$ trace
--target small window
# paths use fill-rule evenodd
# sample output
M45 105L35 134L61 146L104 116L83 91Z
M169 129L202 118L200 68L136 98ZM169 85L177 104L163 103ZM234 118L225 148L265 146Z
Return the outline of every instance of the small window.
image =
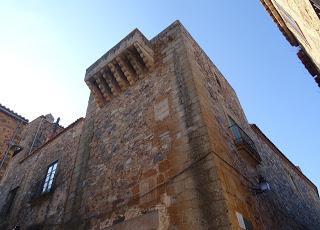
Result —
M42 189L42 193L46 193L51 191L53 184L53 183L55 176L58 163L56 160L55 162L54 162L48 166L47 174L46 175L43 185Z
M240 132L240 128L234 120L229 116L229 122L230 124L229 128L230 128L232 133L234 137L236 142L239 142L237 141L241 140L242 136Z
M240 154L243 155L244 159L248 159L250 163L254 163L253 164L255 168L257 162L261 162L261 158L257 150L254 142L248 134L229 116L229 121L230 125L229 128L231 131L233 138L233 140ZM251 161L253 157L254 161ZM251 157L247 158L247 156Z
M13 152L13 156L17 155L17 154L23 150L23 148L21 146L17 145L13 145L12 148Z

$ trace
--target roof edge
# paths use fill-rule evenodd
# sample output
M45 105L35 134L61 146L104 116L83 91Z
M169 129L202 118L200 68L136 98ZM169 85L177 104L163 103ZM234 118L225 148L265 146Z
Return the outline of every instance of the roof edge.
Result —
M86 76L88 75L87 74L92 71L105 59L111 54L117 51L121 45L122 44L127 40L128 40L136 35L136 36L140 36L143 40L144 42L149 43L149 41L144 35L138 28L135 28L115 45L111 48L99 58L92 64L86 69ZM87 80L87 77L84 78Z
M288 157L286 157L284 153L266 136L256 124L250 124L250 126L256 134L257 134L267 141L267 143L278 155L279 156L289 164L297 174L301 176L316 192L318 195L319 196L318 188L317 187L303 172L298 169L296 165L291 162Z
M279 29L284 36L287 40L292 46L299 46L299 42L298 41L294 35L287 26L276 8L273 4L271 0L260 0L261 3L264 7L273 20L277 25Z
M61 135L67 131L74 127L79 123L80 123L80 122L85 120L85 118L81 117L79 118L72 123L61 131L56 135L54 136L46 142L40 146L36 149L31 152L31 154L27 155L27 156L20 160L20 164L21 163L35 153L36 153L42 149L42 148L46 146L50 143L56 139Z
M14 118L26 124L27 122L28 124L29 120L18 114L12 110L8 108L1 104L0 105L0 111L1 111Z

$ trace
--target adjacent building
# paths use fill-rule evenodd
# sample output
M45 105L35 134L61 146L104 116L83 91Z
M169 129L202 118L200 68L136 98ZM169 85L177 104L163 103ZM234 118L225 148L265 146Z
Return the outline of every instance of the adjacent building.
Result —
M28 120L6 107L0 104L0 181L5 172L8 164L12 156L20 151L22 149L19 145L20 140L22 131L24 127L28 124Z
M21 143L23 150L13 157L0 184L0 229L10 229L17 225L22 229L102 229L106 230L131 229L147 230L154 229L302 229L317 229L320 224L320 201L317 188L263 133L256 125L248 123L234 90L180 22L177 21L149 41L137 28L133 31L86 70L85 81L91 91L85 118L81 118L66 128L57 128L57 123L45 116L41 116L27 125ZM35 149L31 146L40 128L43 137Z
M292 46L298 47L297 55L320 88L320 0L261 0L262 4L278 26L280 30Z

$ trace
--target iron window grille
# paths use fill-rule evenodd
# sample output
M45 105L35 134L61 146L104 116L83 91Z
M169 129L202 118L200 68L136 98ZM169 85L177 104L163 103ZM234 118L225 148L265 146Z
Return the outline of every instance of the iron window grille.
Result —
M259 155L254 142L249 136L233 119L229 117L230 123L232 124L228 127L231 131L234 138L234 142L236 146L240 148L240 147L245 146L249 151L252 157L253 157L260 162L261 160L260 156Z

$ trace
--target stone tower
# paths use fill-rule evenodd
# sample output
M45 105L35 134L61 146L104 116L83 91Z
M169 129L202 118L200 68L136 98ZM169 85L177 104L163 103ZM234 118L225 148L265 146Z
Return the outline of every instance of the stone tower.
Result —
M75 190L76 197L72 213L79 212L80 219L89 219L88 226L98 226L102 229L140 229L141 225L149 226L141 229L236 229L240 227L248 229L278 229L281 225L297 229L302 229L309 224L319 223L319 218L292 212L289 216L278 212L290 204L290 209L304 209L293 201L300 198L287 195L292 193L290 186L286 189L280 184L291 179L311 193L306 202L319 214L319 200L317 189L264 135L257 126L249 124L233 89L203 51L179 22L175 22L165 30L149 41L136 29L87 69L85 80L92 93L87 112L83 138L92 144L90 148L86 147L78 153L82 158L79 181L85 180L85 187ZM254 192L259 186L259 178L266 178L272 185L273 189L267 193L258 195ZM285 178L278 178L284 172ZM271 206L275 206L270 213ZM91 215L98 217L91 219Z

